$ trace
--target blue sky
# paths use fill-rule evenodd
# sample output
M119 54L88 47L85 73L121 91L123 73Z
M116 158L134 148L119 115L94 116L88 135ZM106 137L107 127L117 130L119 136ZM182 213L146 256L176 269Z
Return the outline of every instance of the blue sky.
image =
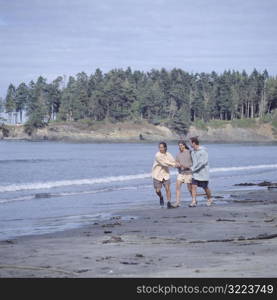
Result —
M277 75L277 0L271 0L130 0L0 0L0 96L5 96L9 82L17 85L21 82L27 83L41 75L46 77L50 81L61 75L74 75L79 72L84 71L90 74L98 67L105 71L115 68L125 68L129 66L133 69L148 71L152 68L181 68L189 72L221 72L226 69L245 70L249 72L256 68L260 71L267 69L271 75Z

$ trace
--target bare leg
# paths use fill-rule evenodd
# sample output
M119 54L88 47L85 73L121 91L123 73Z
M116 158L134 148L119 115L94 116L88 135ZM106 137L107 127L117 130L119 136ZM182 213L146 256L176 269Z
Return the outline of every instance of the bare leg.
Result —
M192 185L193 184L189 183L187 184L187 188L191 195L192 195Z
M166 192L167 201L170 202L171 198L171 195L170 184L166 184L165 186Z
M157 189L155 190L157 195L161 198L162 196L161 190L159 189Z
M164 203L163 197L160 189L157 189L155 190L157 195L159 196L160 200L160 205L163 205Z
M211 205L212 203L212 198L211 191L208 187L204 189L207 196L207 201L208 205Z
M197 186L197 185L192 184L191 187L192 199L191 206L195 206L197 202L196 200Z
M178 180L176 182L176 202L174 206L176 207L180 205L180 200L181 188L182 182Z

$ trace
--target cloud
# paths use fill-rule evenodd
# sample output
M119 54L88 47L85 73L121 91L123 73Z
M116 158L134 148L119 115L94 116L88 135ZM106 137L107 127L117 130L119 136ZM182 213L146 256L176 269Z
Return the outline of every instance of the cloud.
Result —
M80 71L93 72L98 66L106 72L110 69L130 66L134 68L144 70L157 67L178 67L197 72L215 70L221 71L225 68L252 70L254 65L266 68L273 74L277 74L277 62L274 57L277 51L277 41L273 37L277 35L276 0L247 0L243 1L235 0L222 1L212 0L107 0L103 1L93 0L50 0L46 1L34 0L18 0L8 1L0 0L1 11L0 20L0 68L5 76L0 76L0 96L4 94L9 82L17 83L29 79L33 73L34 79L41 74L50 74L75 74Z
M0 26L7 26L8 25L6 21L2 18L0 16Z

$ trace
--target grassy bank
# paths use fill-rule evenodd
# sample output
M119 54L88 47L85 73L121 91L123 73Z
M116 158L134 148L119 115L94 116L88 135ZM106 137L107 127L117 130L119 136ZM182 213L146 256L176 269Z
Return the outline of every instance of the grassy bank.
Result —
M268 124L272 126L272 129L276 135L277 133L277 110L276 112L269 114L262 118L244 119L225 120L211 120L207 122L206 122L202 120L197 120L191 124L193 126L198 129L207 131L209 128L218 129L226 127L227 125L231 125L234 128L239 128L252 129L257 128L265 124Z
M42 128L32 130L30 135L26 132L26 128L22 125L18 126L11 126L5 125L0 132L0 138L4 139L27 140L50 140L61 141L84 142L154 142L162 140L171 141L175 141L186 136L185 132L183 135L177 133L165 125L159 124L151 124L144 120L117 122L84 120L76 122L49 122L48 125ZM261 119L245 119L225 121L219 120L213 120L206 122L199 120L192 123L186 137L198 135L201 141L214 142L273 142L277 141L277 112L274 114L270 114Z

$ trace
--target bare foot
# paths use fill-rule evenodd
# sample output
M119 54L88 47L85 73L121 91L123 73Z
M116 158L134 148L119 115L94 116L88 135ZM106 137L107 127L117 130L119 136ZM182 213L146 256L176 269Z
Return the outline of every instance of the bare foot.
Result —
M196 207L197 205L197 201L192 201L189 205L189 207Z
M213 203L212 199L208 199L207 204L207 206L211 206Z

